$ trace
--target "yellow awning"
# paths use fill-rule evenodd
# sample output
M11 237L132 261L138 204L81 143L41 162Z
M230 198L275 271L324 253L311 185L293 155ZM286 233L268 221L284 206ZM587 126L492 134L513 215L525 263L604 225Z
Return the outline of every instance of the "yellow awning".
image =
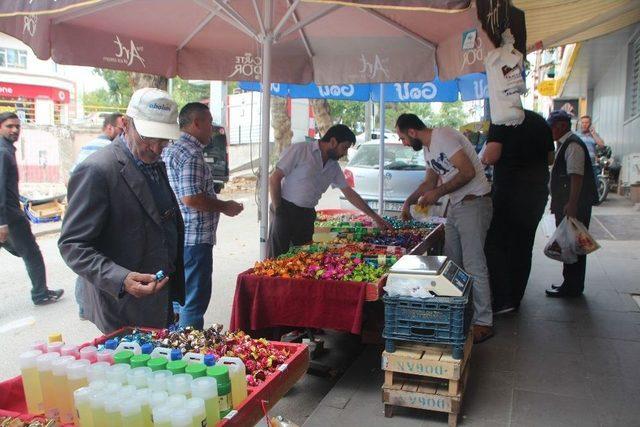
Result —
M580 42L605 35L640 21L640 1L636 0L512 0L513 5L525 12L528 51Z

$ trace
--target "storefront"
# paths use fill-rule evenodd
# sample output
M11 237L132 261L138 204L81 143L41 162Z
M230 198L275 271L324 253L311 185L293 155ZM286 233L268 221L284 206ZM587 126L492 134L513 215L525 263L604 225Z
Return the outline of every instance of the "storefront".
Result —
M70 96L69 90L58 87L6 82L0 80L0 111L16 111L24 122L46 125L68 123Z

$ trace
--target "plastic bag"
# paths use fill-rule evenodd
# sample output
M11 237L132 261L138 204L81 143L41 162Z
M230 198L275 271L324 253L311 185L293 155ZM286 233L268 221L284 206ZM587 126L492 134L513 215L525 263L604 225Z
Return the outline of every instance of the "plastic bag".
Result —
M526 84L523 77L523 55L514 48L515 39L508 28L503 34L503 41L501 47L488 52L484 62L487 75L489 97L491 108L491 122L498 125L506 125L513 126L523 123L524 115L520 94L526 92Z
M592 236L587 229L581 222L574 218L568 218L569 221L574 228L576 235L576 242L575 249L577 254L582 255L586 255L595 251L601 247Z
M576 250L577 234L574 227L569 223L569 218L565 217L558 226L548 242L545 246L544 251L545 255L550 258L568 264L572 264L577 262L577 254Z
M431 207L427 206L423 207L417 204L414 204L410 206L410 213L412 218L417 221L427 222L429 219L429 208Z

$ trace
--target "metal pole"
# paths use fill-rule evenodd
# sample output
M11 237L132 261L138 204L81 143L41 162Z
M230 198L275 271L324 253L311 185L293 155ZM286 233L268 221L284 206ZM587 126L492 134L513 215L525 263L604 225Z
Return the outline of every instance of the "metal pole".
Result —
M383 215L384 211L384 160L385 128L385 113L384 90L384 84L380 84L380 98L379 102L380 106L379 111L380 119L380 134L379 157L379 204L378 211L379 215Z
M373 104L371 100L369 100L365 102L365 130L364 128L365 136L365 141L367 141L371 140L372 126Z
M273 36L271 32L271 0L265 0L265 9L264 7L266 33L262 43L262 74L261 78L262 88L261 111L261 145L260 172L260 223L259 227L260 233L260 259L263 260L267 257L267 242L269 218L269 199L268 185L269 179L269 163L270 149L269 145L270 133L270 105L271 95L270 91L271 81L271 59L273 40Z

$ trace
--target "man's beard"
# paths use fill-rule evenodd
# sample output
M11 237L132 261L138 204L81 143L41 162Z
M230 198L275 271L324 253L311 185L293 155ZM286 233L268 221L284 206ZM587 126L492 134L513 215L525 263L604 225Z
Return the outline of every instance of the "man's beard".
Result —
M337 161L341 158L340 157L335 149L330 149L327 151L327 155L329 159Z
M410 141L411 146L414 150L415 151L419 151L423 149L423 145L420 139L416 138L411 138Z

